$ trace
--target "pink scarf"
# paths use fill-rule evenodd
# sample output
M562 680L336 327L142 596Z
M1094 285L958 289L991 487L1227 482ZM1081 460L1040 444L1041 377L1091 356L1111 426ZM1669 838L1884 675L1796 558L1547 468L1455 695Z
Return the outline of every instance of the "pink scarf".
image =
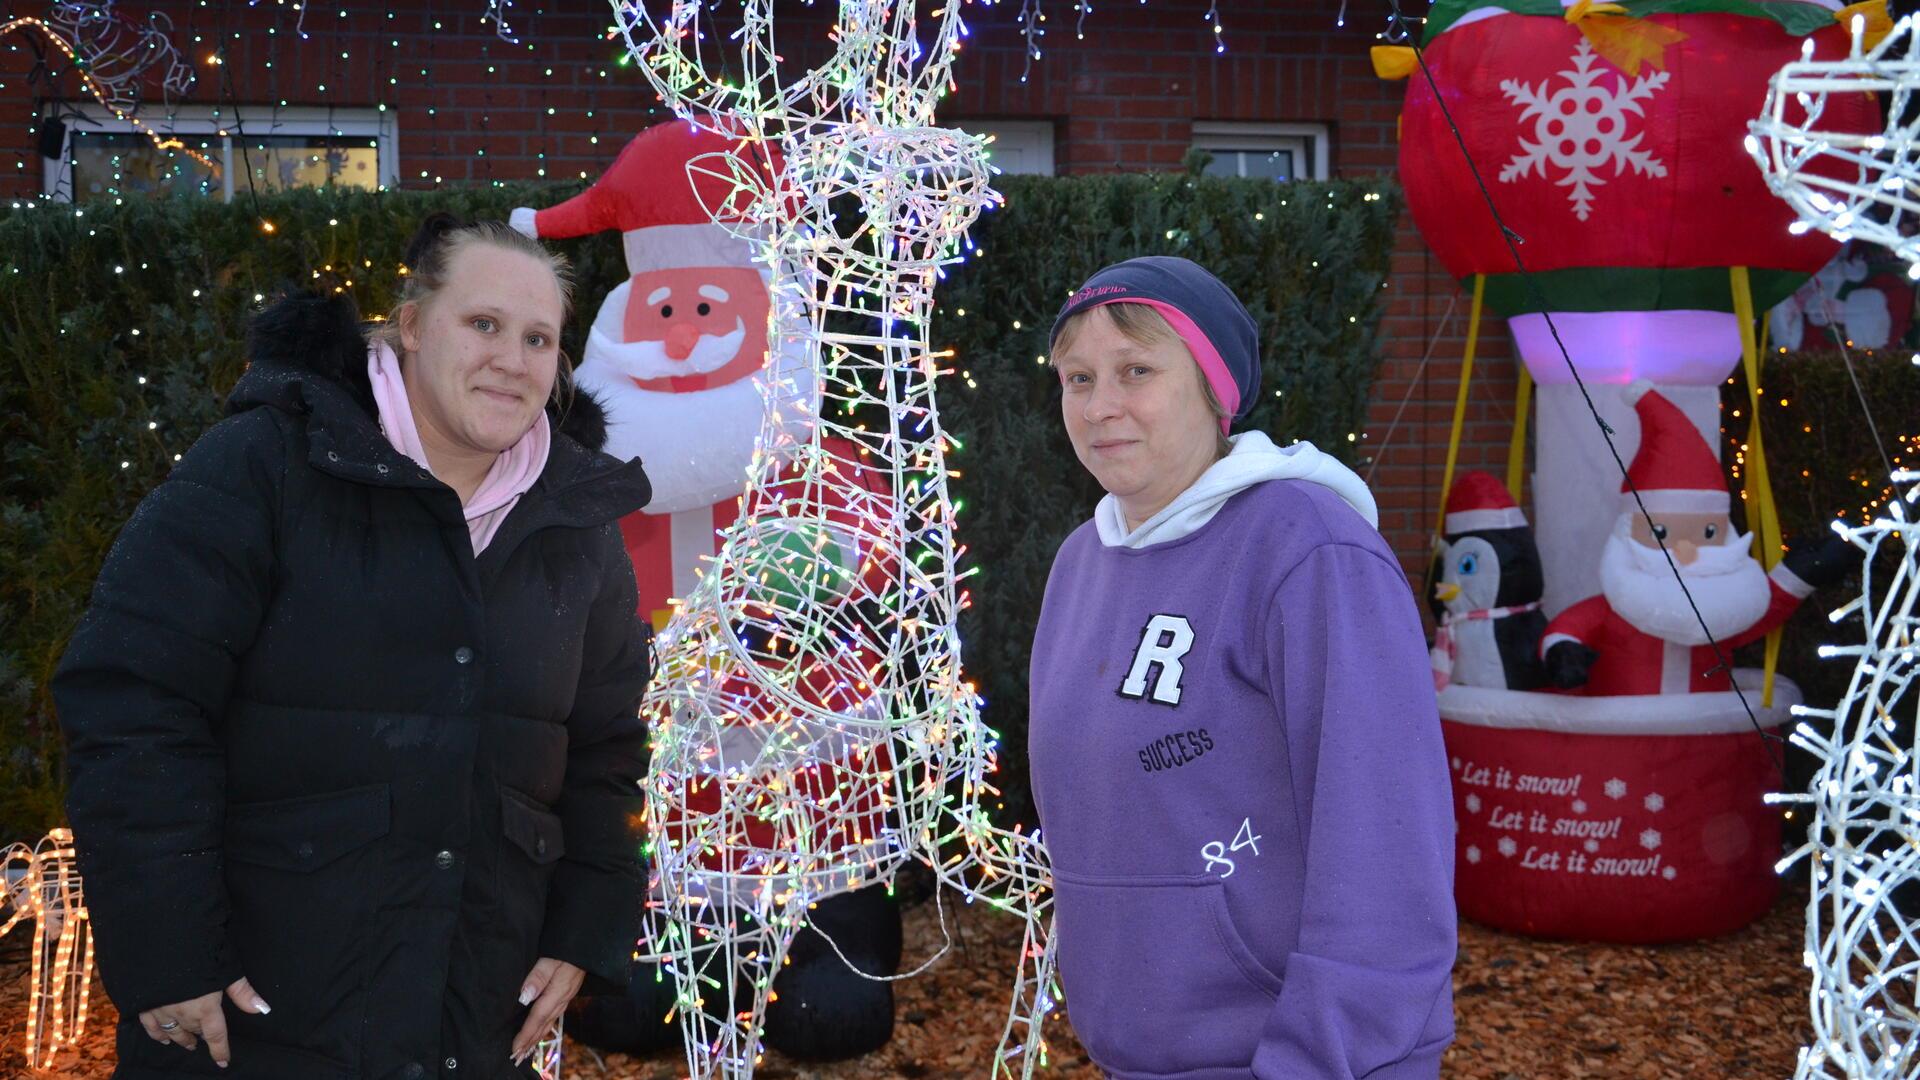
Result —
M485 549L517 501L537 481L547 461L551 443L550 423L543 409L530 429L510 448L498 456L479 487L463 507L475 556ZM431 466L417 427L397 359L388 345L377 341L369 349L368 370L382 431L397 450L431 472Z

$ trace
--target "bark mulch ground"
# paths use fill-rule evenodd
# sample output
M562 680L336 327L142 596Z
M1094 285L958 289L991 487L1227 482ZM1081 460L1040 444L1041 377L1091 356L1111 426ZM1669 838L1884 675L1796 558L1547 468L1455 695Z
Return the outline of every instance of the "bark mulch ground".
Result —
M1533 941L1463 923L1454 982L1458 1038L1446 1056L1443 1076L1450 1080L1780 1080L1791 1075L1798 1047L1807 1036L1806 974L1801 965L1805 891L1789 890L1767 919L1729 938L1680 946L1629 947ZM898 984L896 1036L884 1050L861 1060L829 1066L801 1066L772 1054L757 1075L770 1080L846 1080L895 1077L926 1080L983 1076L1004 1020L1011 965L1020 940L1018 923L988 908L947 905L955 947L932 971ZM29 1074L23 1063L23 1019L28 971L20 956L31 929L22 925L0 947L0 1078L32 1075L57 1080L101 1080L112 1072L114 1009L96 984L88 1029L77 1051L64 1054L50 1071ZM672 1054L641 1059L569 1045L567 1076L581 1080L668 1080L685 1075L684 1063ZM1063 1019L1049 1025L1054 1078L1098 1080ZM941 939L932 903L906 912L909 969L936 951Z

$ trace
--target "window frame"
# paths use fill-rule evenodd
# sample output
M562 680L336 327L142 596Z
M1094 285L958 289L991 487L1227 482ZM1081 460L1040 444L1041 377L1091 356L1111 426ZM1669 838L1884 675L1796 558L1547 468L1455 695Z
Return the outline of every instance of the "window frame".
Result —
M1002 141L1013 135L1029 136L1044 135L1044 145L1035 148L1043 153L1045 169L1041 170L1003 170L1004 175L1058 175L1057 134L1056 123L1051 119L996 118L956 118L949 124L976 136L994 135L996 141L987 146L991 155Z
M231 202L235 195L234 162L244 157L235 147L235 138L260 137L333 137L370 139L376 142L378 189L397 189L400 175L398 118L395 110L372 107L282 106L257 105L234 107L182 104L164 114L139 119L162 136L218 138L223 201ZM47 105L42 121L58 117L65 125L59 158L43 158L42 195L54 202L73 202L72 136L79 134L143 134L142 129L95 102L64 101Z
M1296 180L1331 180L1330 159L1331 130L1329 124L1305 122L1239 122L1197 121L1192 124L1192 146L1219 154L1223 152L1252 152L1303 149L1302 155L1310 175L1296 176Z

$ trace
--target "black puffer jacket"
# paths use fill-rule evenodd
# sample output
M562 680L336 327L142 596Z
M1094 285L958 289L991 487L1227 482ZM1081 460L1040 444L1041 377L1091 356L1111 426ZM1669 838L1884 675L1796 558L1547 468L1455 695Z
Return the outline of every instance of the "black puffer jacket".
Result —
M113 549L52 687L71 752L71 815L106 988L121 1011L118 1077L197 1075L279 1079L527 1076L509 1065L509 1042L528 1011L516 1002L522 979L541 955L623 982L644 896L639 782L647 767L646 732L636 710L648 676L649 649L616 520L650 497L640 464L617 462L557 432L545 470L476 559L455 493L396 451L378 428L353 309L341 302L298 297L260 316L250 337L251 366L232 393L229 417L206 433L133 515ZM228 1009L233 1066L148 1039L135 1020L140 1011L219 990L244 974L272 1007L268 1016ZM596 405L583 400L573 414L603 432Z

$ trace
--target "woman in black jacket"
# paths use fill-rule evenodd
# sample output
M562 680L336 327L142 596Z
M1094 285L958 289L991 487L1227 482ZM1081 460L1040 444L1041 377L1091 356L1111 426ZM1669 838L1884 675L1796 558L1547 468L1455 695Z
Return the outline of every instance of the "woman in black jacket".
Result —
M414 242L403 301L369 346L347 301L284 299L250 327L251 365L230 396L229 417L206 433L132 516L109 556L53 686L72 762L70 809L107 991L121 1010L116 1076L130 1080L198 1074L274 1079L526 1077L533 1045L590 973L623 980L644 898L642 797L647 735L637 712L650 661L631 568L615 523L650 497L642 468L597 453L605 421L589 397L570 400L557 338L569 303L564 263L503 225L457 226L440 216Z

